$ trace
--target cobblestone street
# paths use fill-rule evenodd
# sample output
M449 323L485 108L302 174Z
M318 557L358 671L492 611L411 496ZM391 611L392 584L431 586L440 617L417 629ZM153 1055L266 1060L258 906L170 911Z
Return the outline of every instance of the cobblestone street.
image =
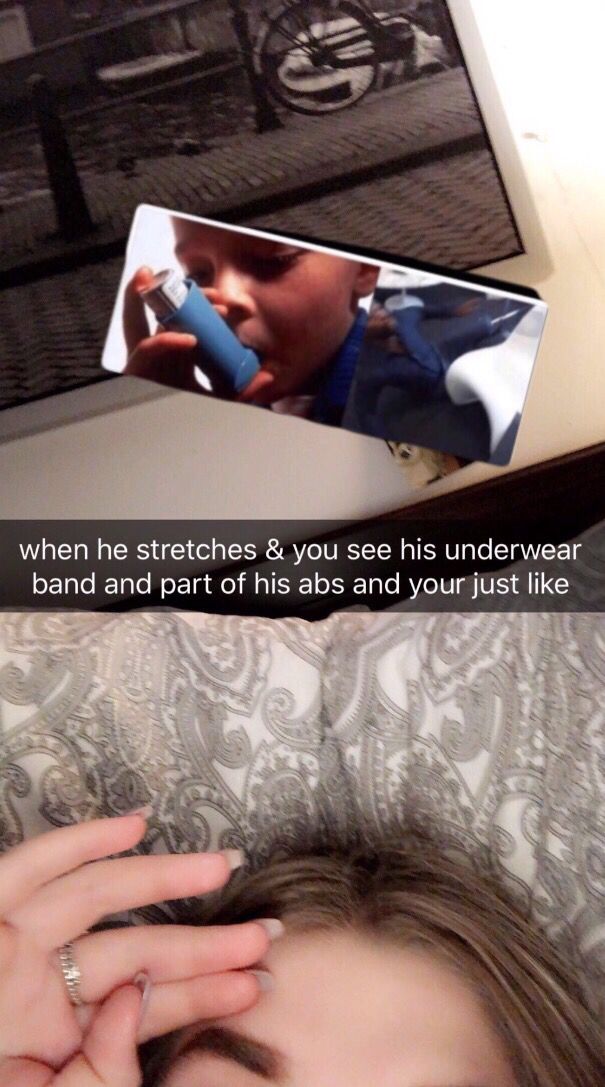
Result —
M348 245L371 238L373 247L389 252L396 251L401 257L438 264L451 268L469 269L518 251L519 244L503 201L499 182L494 173L491 152L485 150L457 155L454 162L449 159L429 163L396 175L354 186L345 193L336 193L317 198L308 204L251 218L246 224L270 230L305 234L310 217L313 222L313 233L324 239Z
M225 145L190 157L172 155L140 162L131 178L117 171L85 182L86 194L97 230L93 236L69 245L53 235L56 220L50 195L35 197L7 209L0 218L0 270L4 271L75 251L125 240L134 210L139 203L152 203L198 214L236 216L241 221L279 207L272 225L320 236L324 231L316 223L309 187L316 186L322 195L363 171L372 179L404 169L409 156L442 156L450 145L471 143L476 150L486 146L470 87L462 69L455 69L409 85L395 87L367 99L359 107L328 117L307 118L291 116L284 129L252 137L247 134L230 139ZM387 248L411 255L404 218L397 225L389 224ZM367 224L357 214L355 237L360 245L376 245L374 215ZM349 196L341 191L332 201L332 210L345 207ZM285 209L301 202L305 205L296 209L296 228ZM508 251L517 245L513 228L509 225L510 241L504 241ZM475 230L483 217L479 208L477 221L468 225Z

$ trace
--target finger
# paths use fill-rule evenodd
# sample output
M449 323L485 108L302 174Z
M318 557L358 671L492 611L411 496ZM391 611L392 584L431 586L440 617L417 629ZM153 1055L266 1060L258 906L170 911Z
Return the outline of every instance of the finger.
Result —
M104 1003L95 1015L83 1043L81 1052L57 1075L53 1087L125 1087L139 1087L142 1079L137 1050L137 1038L142 999L141 993L133 984L115 991Z
M140 342L129 358L124 374L142 377L172 387L192 391L202 391L195 379L194 371L200 360L196 337L189 334L170 332L161 332Z
M0 858L0 916L5 917L8 913L27 901L33 893L52 881L88 862L130 849L140 841L143 836L146 824L144 815L136 814L111 819L95 820L52 831L19 845Z
M139 1033L139 1044L199 1021L215 1019L241 1013L254 1005L261 995L261 986L256 976L250 972L234 972L153 986L147 1011Z
M77 941L74 953L81 975L81 997L86 1004L96 1003L104 999L107 993L125 984L133 977L144 971L154 984L169 982L249 967L258 962L267 952L270 942L268 931L262 924L251 922L245 924L216 927L168 926L141 926L92 934Z
M268 393L270 386L274 385L275 376L267 370L259 370L240 394L237 399L241 402L248 402L264 394Z
M9 919L15 927L30 934L36 933L39 944L53 950L79 935L109 915L155 903L204 894L222 887L229 877L233 865L241 858L237 850L224 853L144 856L97 862L65 876L40 889L30 900L10 915Z
M223 296L218 288L211 287L202 287L202 292L206 298L213 306L218 307L227 308L222 300Z
M143 302L139 292L149 286L153 278L153 271L145 266L138 269L126 287L124 295L122 320L128 355L134 350L139 342L149 336L149 327Z
M3 1087L45 1087L53 1083L55 1073L51 1068L38 1062L24 1058L22 1059L10 1059L0 1062L0 1082Z
M218 313L225 321L229 313L229 307L223 302L221 300L223 296L217 288L204 288L202 292L206 298L213 306L217 313Z
M157 363L169 367L179 355L186 355L193 361L198 340L193 334L170 331L164 331L148 337L139 342L129 360L125 372L131 373L136 368Z

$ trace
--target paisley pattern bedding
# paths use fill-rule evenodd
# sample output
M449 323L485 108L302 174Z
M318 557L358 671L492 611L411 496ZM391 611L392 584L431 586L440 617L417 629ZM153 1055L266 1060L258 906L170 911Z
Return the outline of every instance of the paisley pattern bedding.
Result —
M131 809L150 801L155 811L142 849L158 851L243 846L256 865L272 854L330 842L378 841L417 828L438 836L448 850L498 874L535 920L582 966L590 994L605 1003L605 619L596 615L380 615L340 613L318 623L153 612L121 615L7 613L0 616L0 842L4 848L52 826ZM145 911L151 921L162 909Z

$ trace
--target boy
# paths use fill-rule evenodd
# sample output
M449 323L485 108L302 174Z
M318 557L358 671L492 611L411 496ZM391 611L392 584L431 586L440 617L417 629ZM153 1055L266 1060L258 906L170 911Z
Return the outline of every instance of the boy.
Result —
M367 314L360 306L360 300L374 292L380 268L337 256L178 217L173 217L175 253L187 276L192 277L243 344L253 349L261 359L261 369L237 399L334 425L340 425L366 325ZM128 356L125 372L191 391L205 392L194 373L204 366L195 337L175 332L160 331L151 337L140 292L150 285L153 273L148 267L137 270L126 290L123 317ZM214 395L230 395L215 386Z
M406 289L377 302L385 290L379 285L368 321L366 342L344 424L352 429L385 437L393 437L393 419L389 412L393 391L397 389L396 416L410 423L410 411L417 407L449 402L444 383L444 377L453 360L480 347L496 346L509 336L531 306L508 299L490 298L472 291L458 289L457 295L448 298L447 287L439 285ZM421 444L428 442L438 444L442 439L443 422L434 413L435 429L419 438L416 432L412 440ZM442 327L437 338L425 331L425 321L435 318L452 321ZM389 389L389 396L382 396Z

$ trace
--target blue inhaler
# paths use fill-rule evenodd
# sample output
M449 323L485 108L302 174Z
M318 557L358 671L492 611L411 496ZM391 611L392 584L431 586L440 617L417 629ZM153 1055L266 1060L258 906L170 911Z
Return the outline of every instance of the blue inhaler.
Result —
M202 357L199 368L204 371L204 362L209 360L234 393L241 393L260 369L260 360L253 350L243 345L216 311L194 281L188 278L183 279L175 270L165 270L156 274L150 286L140 292L141 298L152 310L160 323L166 330L196 335Z

